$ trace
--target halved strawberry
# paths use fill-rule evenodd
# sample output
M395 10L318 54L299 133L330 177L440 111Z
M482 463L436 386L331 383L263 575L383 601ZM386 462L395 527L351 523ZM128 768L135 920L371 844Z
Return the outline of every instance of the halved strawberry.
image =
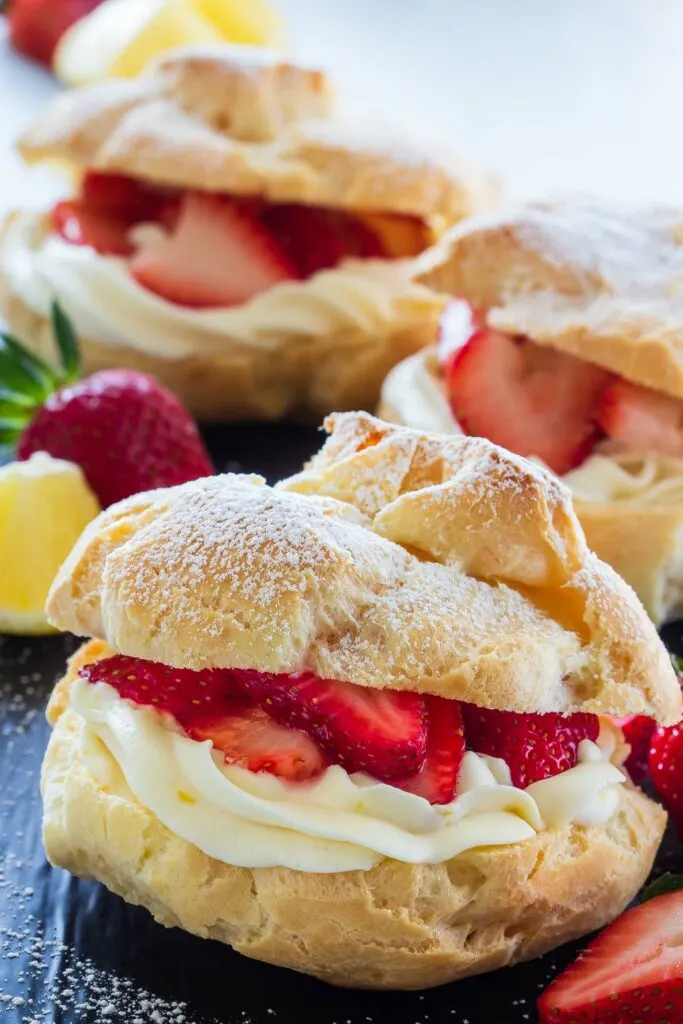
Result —
M278 724L260 708L250 704L245 701L243 707L237 707L228 714L193 718L187 729L188 735L195 740L211 740L214 747L224 753L227 762L237 764L254 772L265 771L283 778L300 781L308 779L321 772L325 766L325 760L318 746L303 732Z
M659 896L627 911L603 931L588 947L544 992L537 1003L542 1024L678 1024L683 1018L683 890Z
M498 331L485 328L475 332L466 345L453 353L444 366L446 385L454 415L466 433L484 437L520 455L539 457L558 474L563 474L581 463L591 450L599 436L596 421L600 396L611 377L607 372L582 360L531 342L512 338Z
M255 218L229 198L200 192L186 192L182 198L177 224L169 234L142 247L131 262L131 272L138 283L166 299L180 305L196 307L221 307L239 305L277 284L297 277L296 272L274 242Z
M81 197L89 210L98 212L131 222L150 221L156 220L160 210L170 196L136 179L125 175L88 171L84 175L81 185Z
M132 243L128 238L132 223L92 209L82 200L62 200L53 207L52 220L55 231L69 243L79 246L90 246L102 255L130 256L134 250Z
M458 771L465 751L465 737L461 707L458 701L427 695L423 699L427 708L428 722L426 760L421 770L407 779L394 781L394 785L406 791L422 797L432 804L449 804L455 796Z
M599 721L596 715L580 713L565 716L558 714L525 714L481 708L475 705L462 703L468 749L504 759L509 767L514 785L524 789L533 782L556 775L573 767L576 762L578 744L583 739L596 740L599 732Z
M322 679L309 672L293 675L265 674L254 670L233 670L233 676L256 703L279 722L304 731L330 754L332 760L350 771L363 771L380 780L387 781L408 776L420 770L425 761L427 741L427 718L424 700L416 694L374 690L349 683Z
M263 206L259 218L302 277L306 278L320 270L334 267L347 257L369 258L383 256L383 248L378 238L360 219L342 211L319 208L298 204L277 204Z
M675 457L683 457L683 401L622 379L617 379L612 382L602 395L598 418L599 425L608 436L635 450L656 452Z

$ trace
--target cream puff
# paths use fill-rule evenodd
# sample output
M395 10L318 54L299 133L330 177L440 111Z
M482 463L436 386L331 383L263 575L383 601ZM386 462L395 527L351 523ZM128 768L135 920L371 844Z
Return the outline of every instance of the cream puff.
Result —
M456 227L425 257L419 279L465 302L452 304L443 317L438 346L406 360L390 373L383 386L380 413L393 421L422 428L484 436L521 455L539 458L569 485L590 546L634 587L656 623L683 613L683 211L666 207L626 208L583 196L554 201L529 203L488 216L475 217Z
M646 879L662 836L666 813L628 781L622 732L604 715L647 714L666 724L679 720L682 696L666 652L634 592L588 550L567 489L548 472L481 439L439 436L392 426L363 413L330 417L328 442L302 473L271 488L257 476L224 475L135 496L109 509L87 528L54 582L47 608L54 625L92 639L75 655L49 703L52 732L42 771L45 848L52 863L101 882L163 923L226 942L248 956L346 986L418 990L527 959L601 926L620 912Z
M335 408L374 407L385 372L404 357L433 340L443 300L413 278L412 261L450 224L490 201L497 190L492 180L458 159L440 160L382 130L335 117L331 87L324 74L257 49L225 47L172 51L136 80L117 79L73 90L55 100L19 141L25 160L59 162L71 171L75 192L45 214L13 213L0 239L0 307L13 331L43 350L51 345L47 315L51 298L57 298L72 318L82 340L87 370L124 365L154 373L202 419L278 418L287 414L321 415Z

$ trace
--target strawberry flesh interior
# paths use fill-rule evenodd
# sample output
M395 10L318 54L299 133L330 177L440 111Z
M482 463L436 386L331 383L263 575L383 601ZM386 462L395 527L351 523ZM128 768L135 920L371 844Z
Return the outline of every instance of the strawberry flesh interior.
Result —
M471 311L469 316L460 315L468 305L456 299L442 319L440 347L444 384L454 416L466 434L484 437L519 455L539 457L560 476L577 467L589 456L598 441L609 437L624 449L683 458L683 401L626 380L582 359L519 336L511 336L487 326L484 310Z
M451 699L400 691L370 689L346 682L322 679L310 672L287 675L239 669L210 669L192 671L125 656L114 656L80 668L80 675L92 684L102 682L113 686L122 698L170 717L185 734L196 740L210 740L228 762L296 781L313 778L331 764L343 765L349 772L361 772L438 804L449 803L455 796L458 772L466 747L506 759L515 785L527 785L535 779L548 777L573 766L581 738L597 739L598 719L591 715L517 715L505 712L484 712L497 718L487 731L486 722L472 716L482 710ZM477 721L472 743L468 742L468 721ZM533 759L533 779L524 761Z
M307 278L318 271L335 267L346 258L403 258L415 256L430 243L429 230L420 218L400 214L358 213L300 204L273 204L260 199L196 191L159 188L126 176L88 171L84 176L78 197L57 203L52 212L52 229L71 244L89 246L101 254L129 258L131 273L138 283L171 303L196 308L214 308L241 304L278 283ZM161 231L136 235L133 229L142 224L156 224Z
M546 990L539 999L538 1008L542 1024L569 1024L580 1021L642 1022L646 1024L665 1023L683 1020L683 891L679 890L652 899L627 911L603 931L588 947Z

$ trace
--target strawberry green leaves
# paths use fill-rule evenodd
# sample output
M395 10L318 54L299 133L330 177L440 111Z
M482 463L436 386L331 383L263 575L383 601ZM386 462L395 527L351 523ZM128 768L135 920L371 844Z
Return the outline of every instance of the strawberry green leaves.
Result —
M73 383L78 379L80 359L76 335L68 318L57 302L53 302L51 308L51 321L53 333L60 360L60 366L55 368L10 333L0 333L0 448L11 448L16 444L24 428L50 395L64 386Z

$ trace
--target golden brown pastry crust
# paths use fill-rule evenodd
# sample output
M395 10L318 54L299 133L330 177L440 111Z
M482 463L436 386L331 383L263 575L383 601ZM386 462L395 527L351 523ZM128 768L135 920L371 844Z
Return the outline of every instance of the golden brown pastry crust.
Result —
M359 412L329 418L330 440L305 471L271 490L260 478L228 475L133 497L107 510L87 528L54 582L47 611L54 624L73 633L102 638L121 653L195 669L212 666L256 668L290 673L308 667L323 677L348 680L361 685L433 692L487 706L526 712L583 710L616 714L645 713L667 723L680 718L681 692L663 645L632 591L609 569L588 552L566 488L547 473L481 439L437 436L394 427Z
M490 202L497 194L497 184L460 158L441 162L420 149L381 135L381 129L367 129L331 118L331 92L323 73L262 56L260 51L226 46L207 50L190 48L171 53L136 80L115 79L69 91L50 104L20 141L20 151L28 161L59 160L85 168L126 174L163 185L258 196L277 202L298 202L346 209L401 212L449 224Z
M579 196L556 201L528 203L470 220L454 229L424 257L421 280L438 289L490 310L489 323L503 331L525 335L540 344L546 344L602 366L634 382L683 398L683 210L660 206L626 209L595 199Z
M683 611L683 504L621 504L617 502L592 502L574 498L574 507L585 533L589 547L634 589L654 622L660 624ZM402 383L402 391L397 395L395 383L407 362L393 367L383 384L377 413L391 423L412 427L417 426L411 414L412 398L404 391L412 387L413 370ZM433 381L435 406L440 404L438 365L434 348L426 348L407 358L417 362L421 380L424 373ZM457 422L452 417L452 433L459 433ZM427 393L423 398L428 405L431 396Z
M225 336L223 354L209 351L180 358L166 358L129 346L115 346L78 334L84 369L88 374L102 369L124 367L150 373L181 398L188 409L201 421L277 420L285 416L316 422L333 409L374 408L382 382L393 365L435 340L444 302L435 294L429 296L426 292L416 311L398 317L383 334L369 333L360 327L319 337L282 333L274 347L248 346ZM44 356L55 357L51 325L48 318L32 311L0 276L0 311L10 331Z
M86 645L52 700L51 717L55 727L44 761L41 784L44 804L43 837L49 861L78 875L95 878L130 902L146 907L160 923L226 942L246 956L305 972L340 986L394 989L427 988L531 958L604 925L624 908L647 878L667 819L662 809L633 787L622 787L620 807L607 824L591 827L572 825L545 832L516 845L470 851L442 864L417 866L386 859L370 870L331 874L304 873L285 868L237 868L213 859L171 832L133 797L121 775L115 785L99 782L86 767L81 748L82 720L68 708L68 690L78 663L103 655L101 647Z

